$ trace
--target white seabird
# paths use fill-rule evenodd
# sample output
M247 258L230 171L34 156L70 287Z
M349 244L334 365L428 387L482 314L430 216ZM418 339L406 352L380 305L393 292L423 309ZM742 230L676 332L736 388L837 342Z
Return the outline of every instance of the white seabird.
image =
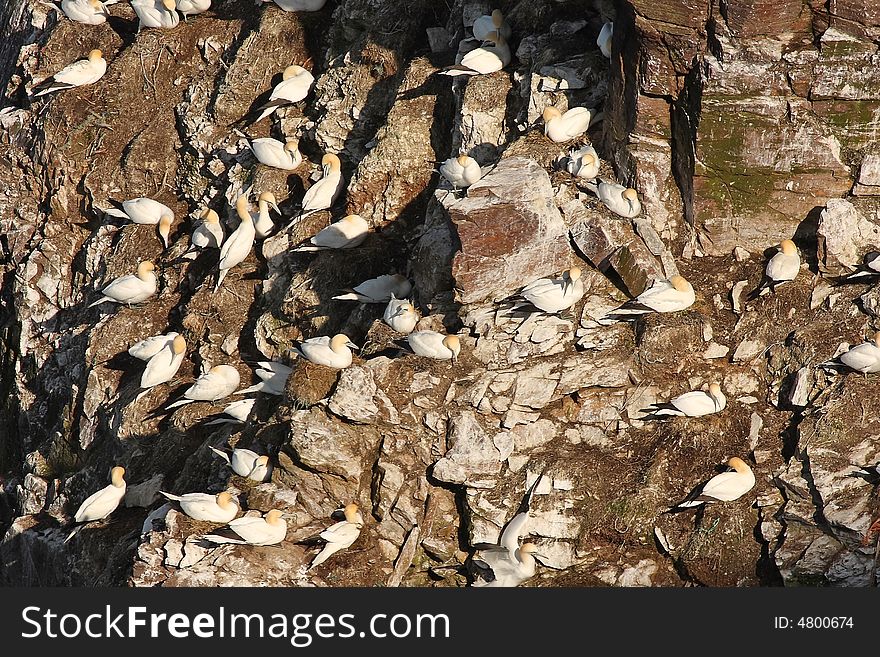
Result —
M352 503L345 506L344 511L345 520L338 522L320 533L319 537L325 542L323 549L317 554L307 570L311 570L325 561L335 553L351 546L357 539L364 524L364 520L356 504Z
M240 391L239 394L247 394L253 392L262 392L273 395L279 396L284 394L287 379L292 371L292 368L284 364L272 361L259 361L259 367L255 370L255 374L261 379L260 382Z
M200 250L210 248L220 248L223 242L224 236L223 229L218 214L213 210L208 208L200 215L201 223L193 230L190 242L190 248L180 257L186 259L195 259Z
M250 253L254 243L256 234L252 216L248 208L248 201L246 195L240 195L236 202L236 210L241 222L235 231L229 235L221 247L220 258L218 265L218 278L214 291L218 290L223 280L230 269L245 260Z
M481 179L483 175L482 169L475 159L465 154L460 154L458 157L445 160L439 168L439 172L445 179L449 181L456 190L470 186Z
M682 394L665 403L654 403L644 410L650 414L637 419L644 420L676 416L697 417L720 412L726 407L727 400L721 389L720 385L716 383L711 383L707 392L698 390Z
M134 344L127 351L129 355L143 361L147 361L172 342L179 334L173 331L166 334L149 337Z
M105 23L107 19L110 15L104 4L99 0L62 0L60 6L61 10L67 18L76 22L91 25L99 25Z
M455 362L461 350L460 339L455 335L447 335L431 330L423 330L410 333L406 339L409 346L416 355L441 360L450 359Z
M625 218L635 218L641 211L641 204L635 189L625 187L619 184L605 181L600 178L598 184L592 181L583 183L583 188L593 192L606 207L614 213Z
M540 310L547 313L556 313L568 309L580 300L585 295L585 288L581 269L577 267L572 267L563 273L562 277L556 279L542 278L528 284L517 294Z
M150 28L171 29L177 26L180 19L177 13L175 0L131 0L131 5L139 19L138 32L144 28Z
M633 299L628 301L606 315L602 320L634 319L642 315L652 312L666 313L679 311L689 307L695 302L695 293L691 284L682 276L676 275L668 279L658 279L646 290Z
M281 542L285 539L288 528L282 510L272 509L266 513L265 517L246 516L233 520L227 524L229 529L240 538L235 538L214 534L204 535L204 539L214 543L223 544L227 543L238 544L247 544L260 546L273 545Z
M322 178L313 184L306 192L303 198L300 214L289 223L288 227L292 226L313 213L329 209L343 190L344 186L341 171L341 162L336 154L328 153L322 157Z
M880 372L880 331L870 340L854 346L837 358L842 364L856 371L866 374Z
M800 258L796 246L792 240L782 240L778 247L778 252L771 257L767 263L762 279L756 288L747 296L747 300L753 300L762 294L767 289L774 291L778 285L793 280L800 271Z
M203 426L209 426L235 422L244 423L252 411L257 399L249 398L251 399L244 399L233 402L227 405L220 414L218 418L208 422L205 422Z
M572 140L585 133L593 121L593 117L598 116L593 114L590 109L583 107L570 108L563 114L555 106L548 106L543 109L544 131L545 135L555 142L560 143Z
M264 191L258 197L258 209L257 218L254 223L255 233L256 237L263 238L267 237L274 231L275 225L271 218L269 211L270 206L274 210L279 214L281 214L276 201L274 194L268 191Z
M603 25L598 35L596 42L602 54L607 58L611 59L611 52L613 33L613 22L607 20Z
M402 273L393 275L383 275L363 282L345 293L331 297L336 300L357 301L364 303L385 303L389 301L392 295L398 298L405 298L412 292L412 284Z
M327 0L258 0L258 3L269 3L273 2L281 9L288 12L300 12L298 11L308 12L317 11L323 8Z
M573 149L569 151L567 160L565 165L568 172L577 178L587 180L591 180L599 175L599 159L595 150L592 145L588 144L578 149Z
M259 121L275 112L280 108L296 103L306 98L315 80L312 74L302 66L292 65L284 69L281 80L273 89L268 102L258 109L262 112L254 122Z
M344 217L338 221L326 227L310 238L310 245L301 246L292 250L296 252L309 252L334 249L349 249L357 247L365 241L369 233L370 224L359 215L353 214Z
M74 516L74 523L85 523L105 519L114 511L125 496L126 488L126 483L124 479L125 469L120 466L114 466L111 471L111 483L88 497L81 503ZM64 542L69 541L78 530L78 527L70 533Z
M251 151L259 162L264 165L284 170L295 170L301 163L303 159L298 147L300 143L295 139L289 139L283 142L270 137L251 139L244 133L235 129L236 133L245 138Z
M756 482L752 469L741 459L733 456L727 463L735 471L718 474L694 489L683 501L670 509L666 513L701 505L705 503L733 501L739 498L753 488Z
M484 15L477 18L472 25L472 32L475 39L482 41L486 39L491 32L498 32L504 40L509 40L511 36L511 30L510 26L506 21L503 12L499 9L494 9L490 15Z
M239 513L239 508L230 492L225 491L215 495L206 493L187 493L180 496L162 491L158 491L164 496L170 500L179 502L181 508L186 515L196 520L227 524Z
M481 46L465 54L460 63L449 67L438 73L450 76L488 74L501 70L510 63L511 55L508 43L494 30L487 35Z
M145 389L170 381L178 371L185 355L187 345L183 336L178 335L162 349L148 360L140 381L140 388Z
M211 0L176 0L176 8L183 15L185 20L189 16L206 12L211 6Z
M314 337L298 343L291 347L291 351L295 352L310 362L338 369L342 369L352 365L352 354L351 349L358 349L345 334L337 334L331 338L327 336Z
M835 286L850 283L858 283L863 282L868 283L875 282L880 276L880 252L873 251L865 255L863 263L858 265L856 269L848 274L831 279L831 283Z
M173 222L175 215L173 210L166 205L153 199L145 197L134 198L120 203L113 200L108 201L117 207L102 210L107 215L128 220L136 224L147 225L158 225L163 217L170 217Z
M136 273L122 276L115 279L102 290L102 297L90 304L89 308L108 301L130 305L142 302L156 294L157 288L157 279L154 271L155 267L151 261L143 261L138 264Z
M95 49L90 51L87 58L78 60L68 65L52 76L33 86L32 91L32 97L36 97L53 92L91 84L95 82L105 74L107 67L107 63L102 54L101 50Z
M383 314L383 320L394 330L402 334L408 334L413 331L420 318L419 314L411 302L405 299L397 299L393 293Z
M240 384L240 376L238 371L233 365L216 365L199 377L184 393L184 398L168 405L167 410L197 401L206 401L213 402L233 394Z
M226 461L237 475L259 482L265 482L271 477L272 467L271 461L267 455L261 455L251 450L237 447L231 451L231 455L224 451L210 446L211 450Z

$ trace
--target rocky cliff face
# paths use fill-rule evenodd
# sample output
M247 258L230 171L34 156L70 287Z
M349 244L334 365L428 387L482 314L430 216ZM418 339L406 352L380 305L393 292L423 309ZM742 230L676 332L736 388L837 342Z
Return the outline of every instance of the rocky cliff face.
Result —
M874 585L874 545L861 540L878 512L877 483L857 469L880 461L879 399L869 378L820 368L844 342L855 343L877 328L878 294L866 284L831 289L818 275L852 268L878 240L880 85L880 16L873 2L624 0L469 2L331 0L320 12L300 14L228 0L170 31L137 30L134 12L121 2L105 26L72 24L37 2L17 0L0 8L2 248L0 579L4 584L207 585L466 585L465 555L475 543L494 542L538 473L545 472L526 531L541 545L542 566L528 585ZM216 253L181 264L198 211L211 206L226 220L243 190L273 191L285 216L293 217L325 151L339 153L348 190L331 217L357 212L373 227L365 245L345 253L294 254L289 248L327 224L331 214L317 212L294 230L267 239L212 292ZM205 368L228 362L248 385L256 361L283 358L294 339L338 332L364 346L352 366L340 372L296 361L283 396L260 395L246 424L205 425L223 406L198 403L156 413ZM565 148L546 139L538 118L549 105L603 107L605 116L587 134L603 160L602 174L638 188L645 211L633 221L614 216L555 165ZM235 491L252 510L282 509L289 514L287 539L280 548L237 546L207 549L196 537L209 529L159 500L159 491ZM371 277L398 271L413 280L422 327L459 333L464 348L457 364L414 357L381 321L382 306L331 300L338 291ZM314 71L316 87L304 103L245 129L253 137L298 135L306 161L292 173L258 165L234 129L292 62ZM455 81L434 71L451 62L467 23L500 5L513 29L513 63L502 72ZM563 316L508 317L495 305L527 283L577 264L585 270L586 298ZM698 301L686 311L607 326L596 319L656 279L679 272L694 284ZM731 455L751 462L758 484L745 497L696 514L662 514ZM189 350L176 380L136 399L141 369L125 350L144 337L171 330L184 334ZM141 307L87 308L97 288L146 258L157 263L161 292ZM126 506L64 545L72 512L118 462L127 468ZM333 511L351 500L361 505L367 522L356 543L306 575L314 549L297 542L328 526ZM110 66L101 81L30 104L28 87L93 48L102 48ZM644 406L719 381L730 402L722 414L663 422L641 420ZM739 293L758 284L767 247L793 235L806 264L798 279L746 306ZM151 226L110 224L98 208L141 195L170 205L177 216L166 251ZM208 448L235 444L268 450L276 464L271 480L261 484L236 476ZM468 151L489 173L465 195L452 193L431 168L457 151ZM603 20L615 21L610 62L595 45Z

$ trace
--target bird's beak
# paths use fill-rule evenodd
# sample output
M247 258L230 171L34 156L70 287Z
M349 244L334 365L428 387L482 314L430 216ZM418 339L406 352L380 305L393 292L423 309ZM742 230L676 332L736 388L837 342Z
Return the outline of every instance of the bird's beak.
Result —
M275 211L276 213L281 214L280 210L277 204L278 203L273 202L269 204L271 205L271 206Z
M357 350L359 352L361 348L349 341L347 344L347 345L349 348Z

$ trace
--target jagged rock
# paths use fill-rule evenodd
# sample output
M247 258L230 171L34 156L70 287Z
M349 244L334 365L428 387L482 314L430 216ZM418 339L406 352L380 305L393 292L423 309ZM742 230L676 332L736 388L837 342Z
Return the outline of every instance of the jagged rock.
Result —
M501 465L501 455L492 438L480 423L475 414L469 411L463 411L451 417L447 438L448 448L445 455L435 463L431 471L432 476L441 481L456 484L466 484L472 487L490 487L495 485L491 478L499 473Z
M820 213L818 226L816 230L818 242L818 258L823 271L838 272L842 267L849 269L862 262L863 255L873 247L880 245L880 226L869 221L860 213L852 203L844 199L829 199L824 210Z
M162 488L165 477L161 474L157 474L145 481L132 485L127 485L125 496L123 502L126 507L140 507L145 508L151 506L153 502L159 499L159 492Z
M860 167L857 182L853 189L853 194L861 196L875 196L880 195L880 154L875 147L864 154Z
M365 464L363 459L375 446L379 439L374 430L367 427L347 427L333 421L317 408L310 411L300 411L295 414L290 425L289 443L299 461L313 470L335 474L355 482L360 478Z
M373 399L377 392L377 388L371 371L364 367L352 366L342 371L337 385L333 394L329 399L328 408L334 413L357 423L374 423L378 420L377 415L379 409Z

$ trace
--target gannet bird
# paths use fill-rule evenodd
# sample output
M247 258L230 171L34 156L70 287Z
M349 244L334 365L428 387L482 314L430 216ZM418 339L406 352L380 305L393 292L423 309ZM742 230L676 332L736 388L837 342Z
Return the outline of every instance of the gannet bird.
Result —
M410 334L414 329L420 318L419 313L410 301L403 299L399 299L392 293L383 315L383 320L394 330L402 334Z
M200 216L201 222L193 231L190 242L190 247L180 258L194 260L200 250L210 248L220 248L224 238L223 229L218 215L213 209L207 208Z
M410 333L406 339L409 346L416 355L441 360L450 359L455 362L461 350L460 339L455 335L445 335L441 333L429 330L423 330Z
M569 151L566 166L566 170L575 177L587 180L591 180L597 176L599 172L599 159L595 150L592 145L588 144L578 149L573 149Z
M236 210L241 222L238 227L225 241L221 247L220 258L218 265L219 271L218 278L214 292L218 290L229 269L244 261L251 251L256 235L253 220L248 208L248 203L246 195L240 195L236 203Z
M364 520L356 504L352 503L345 506L344 511L345 520L338 522L322 532L318 535L325 543L324 547L316 556L306 571L311 570L325 561L335 553L351 546L357 539L364 524Z
M608 21L603 24L596 41L598 47L603 55L607 58L611 59L611 52L613 32L613 22Z
M851 369L866 374L880 372L880 331L869 340L854 346L844 353L834 359ZM824 365L832 365L834 361L822 364Z
M344 188L344 184L341 172L341 163L338 157L330 152L322 156L322 178L312 185L306 192L303 198L300 214L288 224L288 228L301 221L308 216L316 212L329 209Z
M302 163L302 156L298 148L299 144L298 140L292 139L282 142L270 137L253 139L248 141L248 145L256 158L261 164L284 170L294 170ZM247 138L245 134L235 130L241 135Z
M472 30L474 38L481 41L485 41L489 34L497 31L505 41L510 39L511 33L511 29L509 25L505 20L503 13L500 9L496 9L489 15L484 15L477 18L472 25Z
M259 367L255 371L256 375L262 380L260 382L240 391L239 394L247 394L253 392L264 392L268 394L279 396L284 394L287 379L292 371L292 368L283 364L272 361L259 361Z
M793 240L782 240L778 247L779 251L768 260L761 283L747 296L747 300L752 300L760 296L766 288L774 292L777 285L793 280L800 271L800 258Z
M522 298L536 308L547 313L556 313L568 309L580 300L585 295L585 288L582 276L582 270L578 267L573 267L563 273L562 277L557 279L542 278L528 284L516 295ZM516 304L512 308L520 308L524 304Z
M594 182L585 182L582 186L586 189L593 192L606 207L614 213L625 218L634 218L641 212L641 206L636 189L626 188L622 185L605 181L600 178L598 184Z
M547 106L543 111L544 129L545 135L555 142L559 143L569 141L585 133L592 121L593 114L590 109L583 107L576 107L569 109L563 114L555 107Z
M74 515L74 523L85 523L105 519L114 511L125 496L126 488L126 483L124 479L125 469L120 466L114 466L111 471L111 483L91 495L83 501ZM69 541L80 528L75 528L63 542Z
M139 19L138 34L142 28L153 28L170 29L176 27L179 23L179 16L177 13L175 0L131 0L131 5Z
M235 422L244 423L252 411L256 401L254 398L239 400L231 403L224 408L217 419L204 423L204 426L209 426Z
M239 507L236 503L231 493L225 491L215 495L204 493L189 493L181 495L176 495L162 491L158 491L164 496L170 500L179 502L181 508L186 515L196 520L220 523L228 523L235 518L239 511Z
M60 6L61 10L67 18L76 22L91 25L99 25L105 23L110 14L103 3L99 0L62 0Z
M676 275L668 279L660 279L655 281L652 286L633 299L625 303L602 318L611 320L632 319L651 312L658 312L663 313L680 311L691 306L695 300L695 293L691 284L684 277Z
M272 469L272 465L267 455L260 455L248 449L242 448L236 448L231 451L231 456L224 451L213 447L209 447L213 452L224 459L234 472L238 475L256 481L261 482L268 481L271 476Z
M102 290L102 297L90 304L89 308L108 301L130 305L142 302L156 294L157 288L157 279L154 271L155 267L151 261L142 261L138 265L136 274L125 275L115 279Z
M488 34L481 46L466 53L460 63L449 67L438 73L449 76L488 74L501 70L510 63L511 55L508 43L494 30Z
M706 503L722 501L734 501L752 489L756 482L752 469L741 459L733 456L727 463L735 471L718 474L697 487L681 502L667 511L666 513L678 511L686 508L698 506Z
M527 559L520 554L520 550L531 544L527 544L520 548L519 541L529 517L532 499L535 491L543 479L543 472L536 479L526 493L516 513L501 532L498 546L475 546L483 558L473 561L483 569L491 569L496 578L491 581L476 581L473 586L489 586L494 587L515 586L534 575L534 550L530 548L526 550Z
M274 230L275 226L270 216L269 209L270 205L279 215L281 213L273 193L265 191L258 196L258 209L257 218L254 223L255 233L256 237L264 238L271 234Z
M229 365L216 365L200 376L184 393L184 398L168 405L167 410L197 401L206 401L213 402L233 394L240 384L240 376L237 369Z
M654 403L642 411L650 414L638 419L645 420L678 416L697 417L719 412L726 407L727 400L721 389L720 385L712 382L709 386L708 393L703 391L692 391L681 395L665 403Z
M268 102L259 108L261 113L254 122L259 121L275 112L280 108L296 103L306 98L315 80L312 74L302 66L292 65L283 70L282 79L273 89Z
M179 334L176 332L169 332L168 334L153 336L140 341L131 346L126 352L133 357L143 361L147 361L172 342Z
M332 297L336 300L357 301L364 303L385 303L389 301L392 295L398 298L406 298L412 290L412 285L406 277L400 274L384 275L363 282L345 293Z
M95 49L90 51L87 58L78 60L63 68L57 73L39 83L32 88L32 97L36 97L53 92L91 84L95 82L105 74L108 62L103 58L101 50Z
M128 220L136 224L147 225L158 225L163 217L169 217L173 221L175 217L173 210L164 204L147 197L134 198L120 203L111 199L108 201L116 207L102 210L107 215Z
M236 544L247 544L259 546L273 545L281 542L285 539L288 529L282 510L272 509L266 513L265 517L246 516L230 521L227 528L240 538L211 534L203 536L204 539L214 543L221 544L229 543Z
M171 216L166 215L161 217L158 226L158 233L164 248L167 249L169 242L171 228L173 220Z
M310 239L311 244L298 247L293 252L310 252L334 249L349 249L357 247L364 242L368 235L370 226L360 215L354 214L346 216L320 231Z
M160 384L170 381L175 375L179 369L185 356L186 344L184 337L179 335L162 349L148 360L140 381L140 387L146 390Z
M258 0L259 3L269 3L273 2L284 11L291 12L296 12L301 11L308 12L320 10L326 4L326 0Z
M304 341L296 343L290 350L300 355L310 362L338 369L347 368L352 362L352 354L351 349L358 349L345 334L337 334L331 338L327 336L314 337Z
M206 12L211 6L211 0L176 0L176 9L181 12L185 20L189 16Z
M857 269L845 275L830 279L830 281L834 286L850 283L875 282L880 276L880 252L872 251L865 255L863 263L857 266Z
M445 160L441 165L438 172L447 180L451 183L454 189L461 189L469 186L481 179L483 175L482 169L476 160L465 154L460 154L458 157Z

